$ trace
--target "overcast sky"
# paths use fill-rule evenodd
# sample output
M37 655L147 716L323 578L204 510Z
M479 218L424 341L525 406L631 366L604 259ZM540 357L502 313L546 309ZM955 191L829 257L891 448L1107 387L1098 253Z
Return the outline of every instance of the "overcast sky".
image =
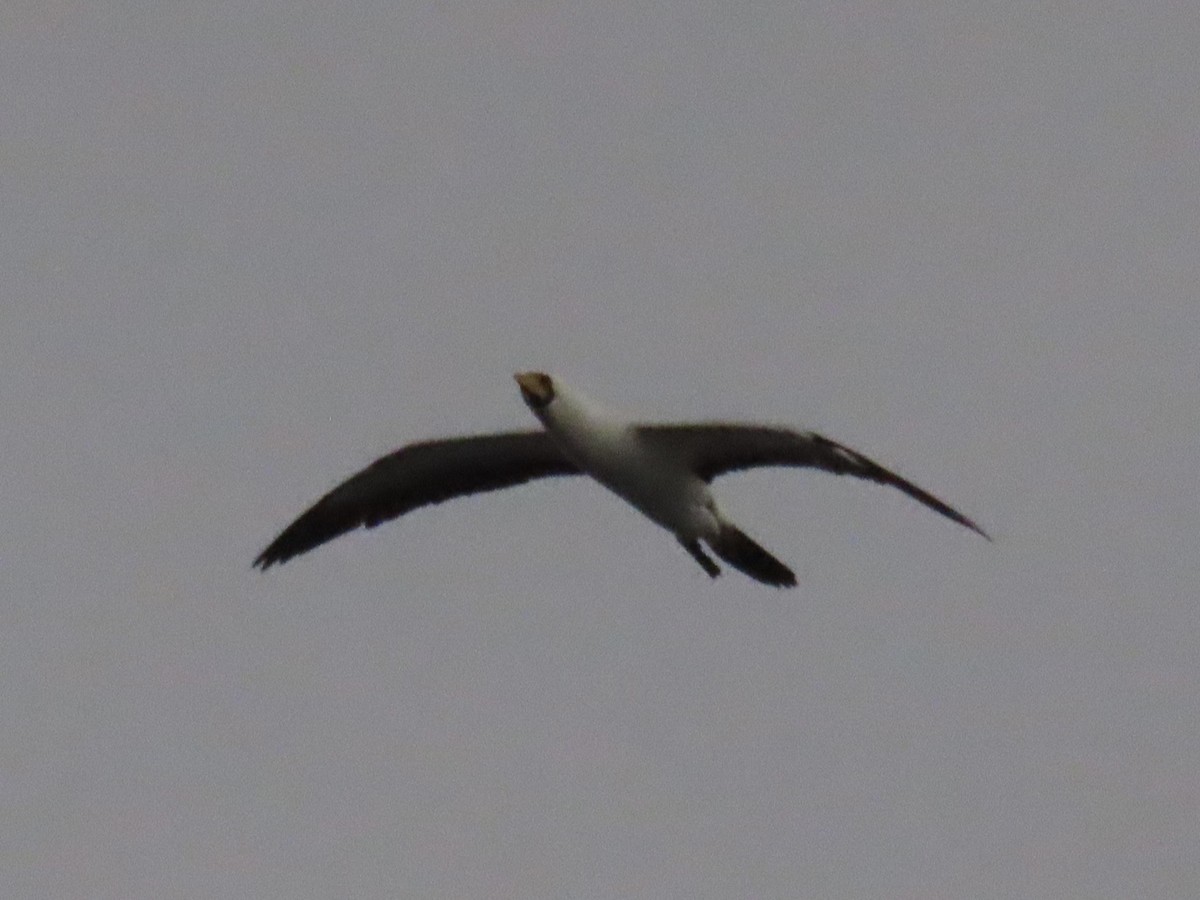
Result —
M9 2L0 12L0 398L5 424L0 480L0 890L3 897L1178 898L1200 895L1200 55L1200 7L1187 3L602 3L197 3ZM385 528L344 538L264 575L249 568L254 555L317 495L377 456L412 439L535 425L509 376L528 367L549 370L612 406L646 418L741 418L816 427L942 495L997 535L992 545L888 489L807 471L765 470L719 480L717 494L742 526L798 572L799 588L776 592L733 572L711 582L668 535L587 481L548 482L423 510Z

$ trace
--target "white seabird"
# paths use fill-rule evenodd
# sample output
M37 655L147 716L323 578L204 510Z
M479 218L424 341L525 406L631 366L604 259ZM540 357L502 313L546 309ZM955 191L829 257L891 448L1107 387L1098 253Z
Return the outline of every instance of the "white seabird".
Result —
M416 508L465 495L499 489L550 476L588 474L672 534L712 579L722 571L704 551L704 544L720 559L763 584L790 588L797 583L792 571L723 516L709 488L714 477L731 471L763 466L813 467L893 486L940 514L991 540L978 525L939 499L855 451L815 433L767 425L716 422L688 424L638 424L619 420L556 378L538 371L514 375L526 403L543 425L543 429L441 439L407 445L374 462L327 493L283 531L254 561L264 571L359 527L371 528Z

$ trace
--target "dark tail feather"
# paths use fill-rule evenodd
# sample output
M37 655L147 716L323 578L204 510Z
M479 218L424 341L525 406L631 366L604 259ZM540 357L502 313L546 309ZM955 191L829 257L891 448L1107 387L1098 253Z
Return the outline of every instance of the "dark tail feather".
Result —
M711 548L720 559L754 579L769 585L779 587L795 587L796 578L793 572L785 565L736 527L723 522L718 538L710 543Z

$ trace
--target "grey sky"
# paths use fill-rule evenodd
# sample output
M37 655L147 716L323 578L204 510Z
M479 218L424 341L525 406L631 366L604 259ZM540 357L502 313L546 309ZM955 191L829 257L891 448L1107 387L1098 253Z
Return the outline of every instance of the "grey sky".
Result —
M8 3L0 12L0 405L8 425L0 465L0 895L7 897L531 897L1180 898L1200 894L1200 441L1200 156L1200 8L1188 3L338 3ZM324 489L384 451L419 437L532 425L509 374L537 366L613 405L649 417L762 419L818 428L939 493L998 536L991 546L891 491L807 472L764 471L718 481L718 494L744 527L798 571L799 589L776 593L732 572L712 583L669 537L590 483L545 483L423 511L385 529L343 539L265 576L249 569L261 546Z

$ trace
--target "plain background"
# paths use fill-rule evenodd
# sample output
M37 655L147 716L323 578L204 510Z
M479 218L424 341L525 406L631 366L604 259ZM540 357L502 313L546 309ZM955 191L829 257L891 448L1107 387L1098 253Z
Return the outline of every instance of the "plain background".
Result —
M1200 447L1200 55L1200 6L1183 2L767 3L198 2L8 2L0 13L0 722L0 893L7 897L530 897L1179 898L1200 895ZM550 370L611 405L648 418L738 418L816 427L940 493L997 535L993 546L887 489L810 472L762 471L718 481L718 495L745 528L798 571L798 589L775 592L732 572L712 583L670 538L590 482L558 481L456 502L338 541L265 576L250 570L253 555L316 496L378 455L416 438L534 425L509 376L527 367Z

